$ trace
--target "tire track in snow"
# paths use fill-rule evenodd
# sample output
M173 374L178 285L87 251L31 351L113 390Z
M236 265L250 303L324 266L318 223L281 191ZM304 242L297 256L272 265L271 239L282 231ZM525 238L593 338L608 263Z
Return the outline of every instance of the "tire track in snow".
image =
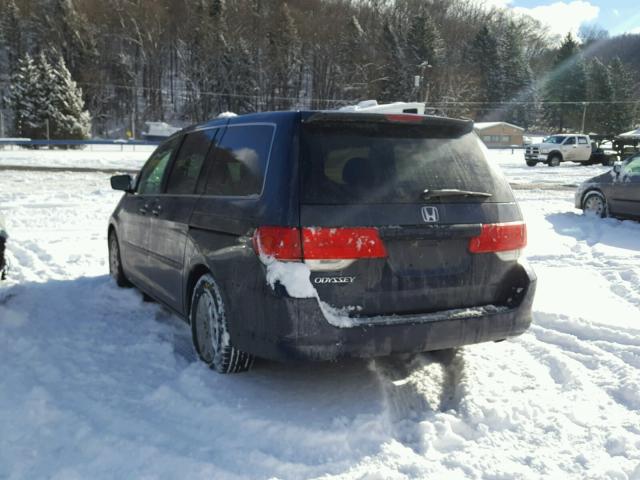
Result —
M458 409L462 398L459 389L464 372L465 363L461 350L446 350L415 355L410 358L399 356L372 360L369 367L376 375L381 388L387 427L395 439L418 454L424 453L424 427L420 424L438 412Z
M545 326L544 314L538 314L531 330L538 342L534 343L524 343L529 351L533 353L549 367L551 378L564 388L568 387L572 389L579 388L590 390L584 386L589 383L608 394L613 400L625 408L633 412L640 410L640 375L635 365L629 363L623 358L589 341L585 341L575 334L562 332L553 328L554 322L550 322Z

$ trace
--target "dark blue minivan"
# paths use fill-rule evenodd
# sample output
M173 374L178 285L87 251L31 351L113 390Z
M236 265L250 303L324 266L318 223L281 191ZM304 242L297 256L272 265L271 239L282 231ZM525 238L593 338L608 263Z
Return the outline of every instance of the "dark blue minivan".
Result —
M518 256L526 243L526 227L507 180L489 161L470 121L419 115L298 111L254 114L216 120L179 131L157 148L134 181L128 174L111 178L112 188L126 191L110 219L108 234L110 272L120 286L133 285L175 312L190 323L195 347L201 359L222 374L249 369L254 356L279 360L294 359L330 360L350 356L365 357L446 349L474 343L500 340L523 333L530 324L536 276Z

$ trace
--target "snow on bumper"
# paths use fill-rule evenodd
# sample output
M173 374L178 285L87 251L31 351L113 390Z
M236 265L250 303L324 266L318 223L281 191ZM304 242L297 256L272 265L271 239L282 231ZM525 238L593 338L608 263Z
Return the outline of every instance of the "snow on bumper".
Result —
M329 360L348 357L371 357L402 353L413 353L459 347L465 345L500 340L522 334L530 326L532 317L531 310L536 287L536 276L529 266L522 265L522 272L528 282L517 305L509 307L497 307L487 306L421 315L381 317L358 319L355 325L348 328L339 328L330 324L316 298L293 298L286 296L279 299L285 302L289 324L288 334L273 339L277 351L275 358L286 359Z

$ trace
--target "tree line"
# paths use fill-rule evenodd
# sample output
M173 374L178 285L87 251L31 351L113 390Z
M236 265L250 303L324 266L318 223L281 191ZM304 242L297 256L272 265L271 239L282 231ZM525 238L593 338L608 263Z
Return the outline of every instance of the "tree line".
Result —
M332 108L366 99L385 101L418 100L447 115L463 115L479 120L506 120L531 129L580 129L584 110L581 102L590 102L586 112L586 126L602 133L618 133L638 120L636 97L640 70L632 50L618 59L593 53L607 42L621 42L620 38L585 38L581 45L569 36L560 44L537 20L501 9L488 9L473 0L179 0L0 0L0 84L4 111L17 118L10 87L26 57L60 59L81 88L86 110L92 114L94 136L121 136L134 125L139 130L144 121L168 121L179 125L202 121L227 110L239 113L263 110L298 108Z

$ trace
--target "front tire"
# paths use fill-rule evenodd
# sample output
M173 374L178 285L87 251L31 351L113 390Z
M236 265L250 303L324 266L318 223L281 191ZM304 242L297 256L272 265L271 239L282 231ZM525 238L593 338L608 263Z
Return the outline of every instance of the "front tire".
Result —
M228 316L220 290L212 275L204 274L197 282L193 290L189 318L192 329L193 343L200 359L219 373L237 373L250 369L254 360L253 356L234 347L231 342L228 327Z
M557 155L553 155L553 156L549 158L548 165L551 167L557 167L560 165L561 161L561 157Z
M538 162L534 161L527 160L526 163L527 166L532 167L534 167L538 164L536 163Z
M113 278L118 286L124 288L131 287L131 284L125 275L122 266L121 257L117 235L114 231L110 231L108 238L109 258L109 269L111 277Z
M596 191L593 191L586 194L583 201L583 212L593 214L601 218L605 218L608 214L608 210L607 203L605 197L601 193Z

